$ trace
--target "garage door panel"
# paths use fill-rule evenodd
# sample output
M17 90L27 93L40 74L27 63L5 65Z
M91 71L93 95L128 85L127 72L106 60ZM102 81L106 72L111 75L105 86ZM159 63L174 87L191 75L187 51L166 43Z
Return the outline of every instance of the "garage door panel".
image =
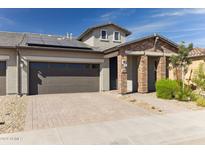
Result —
M44 84L55 85L63 85L61 86L66 85L71 85L69 86L80 85L78 84L83 85L87 85L99 82L99 78L97 77L81 77L75 76L77 77L52 77L40 78L41 82L40 86L41 85L46 85Z
M6 95L6 76L1 76L0 74L0 95Z
M83 86L91 87L90 83L91 84L97 85L95 86L98 87L99 82L99 78L95 77L83 78L85 77L67 77L53 78L48 77L48 78L41 79L41 84L40 82L39 87L50 86L67 86L71 87L78 86L82 87Z
M48 94L63 93L71 93L86 92L95 92L99 89L97 87L95 88L91 87L93 88L88 88L87 86L83 86L81 85L79 89L79 86L70 86L72 87L64 86L60 86L56 87L55 85L51 86L47 86L39 87L38 92L40 94Z
M29 90L30 94L41 94L64 93L85 92L92 92L99 91L99 68L91 68L93 67L86 68L88 66L92 66L90 65L85 64L84 68L82 64L80 69L78 64L76 67L72 68L69 66L75 66L74 64L70 65L69 63L68 67L59 68L59 64L58 63L56 67L54 67L56 63L41 64L31 63L30 70L30 79ZM48 67L51 66L53 67Z
M48 70L41 70L37 73L40 73L38 74L45 77L50 76L55 76L53 77L58 76L89 76L87 77L92 76L96 76L100 75L97 73L100 71L96 70L93 70L89 69L85 70L81 70L67 69L58 69L57 72L55 68L55 70L50 69Z
M50 84L43 84L38 86L38 90L37 88L39 94L48 93L57 93L74 92L92 92L99 91L99 85L98 87L99 82L99 79L90 79L85 81L87 82L83 82L86 80L82 79L78 80L74 79L75 80L70 79L69 81L67 80L65 84L60 84L57 82ZM77 81L78 83L78 84L76 83Z

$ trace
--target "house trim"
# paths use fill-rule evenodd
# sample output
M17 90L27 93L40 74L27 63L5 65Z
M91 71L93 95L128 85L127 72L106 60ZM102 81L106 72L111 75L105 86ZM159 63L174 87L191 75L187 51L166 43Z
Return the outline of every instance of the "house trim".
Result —
M23 56L24 59L29 61L44 62L64 62L68 63L66 62L71 63L94 63L92 64L97 63L103 63L104 61L104 59L96 59L80 58L72 58L56 57L51 57L35 56Z
M0 55L0 61L4 61L9 60L10 57L7 55Z

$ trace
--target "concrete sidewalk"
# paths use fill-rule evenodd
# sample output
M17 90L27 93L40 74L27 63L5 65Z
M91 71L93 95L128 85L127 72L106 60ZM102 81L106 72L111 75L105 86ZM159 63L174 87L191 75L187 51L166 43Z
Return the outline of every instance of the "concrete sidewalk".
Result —
M119 120L107 122L103 122L91 124L77 125L79 126L62 127L40 130L0 135L0 144L205 144L205 113L204 109L199 111L194 111L175 113L171 114L150 116L142 117L136 117L131 119Z

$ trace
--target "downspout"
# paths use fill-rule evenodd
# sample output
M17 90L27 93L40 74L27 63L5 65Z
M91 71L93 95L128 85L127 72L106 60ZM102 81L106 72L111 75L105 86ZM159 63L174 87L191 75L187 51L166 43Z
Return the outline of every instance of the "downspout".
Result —
M21 81L20 68L20 55L18 45L16 49L17 51L17 94L20 96L22 96L21 89Z
M22 96L23 95L21 91L21 72L20 68L21 70L20 66L21 68L20 64L21 66L20 50L19 48L24 39L26 34L23 34L22 40L18 43L16 47L17 55L17 60L16 58L17 62L17 95Z

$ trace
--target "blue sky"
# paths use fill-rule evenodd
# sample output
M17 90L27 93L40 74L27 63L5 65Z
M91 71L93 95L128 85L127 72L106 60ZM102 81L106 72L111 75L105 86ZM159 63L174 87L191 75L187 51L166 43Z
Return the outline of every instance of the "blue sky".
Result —
M130 30L133 34L127 38L128 41L144 36L156 33L163 35L176 42L184 41L188 43L193 42L195 47L205 47L205 9L0 9L0 31L28 32L49 34L66 35L67 32L71 33L75 36L77 36L84 30L88 27L94 25L109 22L111 21L120 25Z

